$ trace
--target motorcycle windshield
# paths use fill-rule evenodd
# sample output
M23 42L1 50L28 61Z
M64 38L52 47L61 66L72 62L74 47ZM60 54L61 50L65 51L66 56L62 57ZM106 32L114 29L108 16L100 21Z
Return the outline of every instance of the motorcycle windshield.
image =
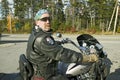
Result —
M77 40L80 46L82 46L83 42L87 43L89 45L95 45L96 43L101 44L96 40L98 39L96 39L92 36L88 34L81 34L83 35L79 35L77 38Z

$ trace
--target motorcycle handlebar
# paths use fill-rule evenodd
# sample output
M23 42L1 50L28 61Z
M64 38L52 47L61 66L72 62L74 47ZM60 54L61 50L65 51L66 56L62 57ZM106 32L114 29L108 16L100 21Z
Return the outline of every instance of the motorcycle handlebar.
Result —
M73 45L80 50L81 53L85 53L90 54L84 51L86 50L84 50L74 42L70 39L68 38L66 38L62 40L61 43L62 44L64 44L69 43ZM98 47L101 49L103 47Z
M62 44L71 43L72 44L82 52L83 52L78 45L73 42L73 41L68 38L66 38L62 40L61 43Z
M89 46L85 47L81 46L79 46L74 42L70 39L69 38L66 38L62 39L60 42L59 40L59 44L65 44L69 43L73 45L81 51L79 52L86 54L90 54L92 50L92 54L93 52L94 51L94 53L100 56L101 57L102 56L106 56L106 54L101 52L104 52L102 51L103 47L102 45L98 43L94 44L95 48L95 51L92 49L87 47L91 47ZM60 38L62 37L60 33L56 36Z

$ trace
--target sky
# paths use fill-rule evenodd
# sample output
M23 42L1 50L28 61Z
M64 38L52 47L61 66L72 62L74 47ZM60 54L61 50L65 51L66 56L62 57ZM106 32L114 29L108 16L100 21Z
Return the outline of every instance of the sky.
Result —
M9 3L13 4L13 0L8 0L9 2ZM0 20L1 18L1 11L0 13ZM0 0L1 3L2 0Z
M11 3L13 3L13 0L7 0ZM1 3L2 0L0 0Z
M7 0L11 3L13 3L13 0Z

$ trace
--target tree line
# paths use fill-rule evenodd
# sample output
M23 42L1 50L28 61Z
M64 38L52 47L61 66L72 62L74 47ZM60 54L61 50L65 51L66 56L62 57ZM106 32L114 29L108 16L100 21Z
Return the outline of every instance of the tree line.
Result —
M115 10L116 0L70 0L70 5L66 5L68 6L64 9L65 4L62 3L62 0L13 0L14 2L15 3L11 4L6 0L2 0L1 3L1 10L2 18L0 21L0 29L7 32L16 33L29 33L34 25L34 17L37 11L42 8L45 8L49 10L51 14L52 22L52 27L55 33L56 31L63 32L82 32L82 33L86 32L90 33L103 32L109 32L113 31L115 22L115 14L113 15L113 11ZM120 32L119 19L119 10L118 13L118 18L116 22L116 32ZM109 26L112 15L113 17L113 21L112 19L111 26ZM119 2L118 1L117 6L119 6ZM11 6L13 7L10 7ZM115 12L116 14L116 11Z

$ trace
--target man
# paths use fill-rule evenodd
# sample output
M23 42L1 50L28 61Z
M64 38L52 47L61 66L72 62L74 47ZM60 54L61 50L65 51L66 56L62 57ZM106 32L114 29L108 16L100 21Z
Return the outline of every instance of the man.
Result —
M27 57L29 61L33 64L34 72L33 80L67 80L67 78L57 73L57 62L60 61L67 63L73 62L77 63L90 62L98 61L96 60L98 59L96 55L83 56L82 54L69 49L65 48L57 43L51 35L52 34L51 25L51 20L49 12L45 9L40 9L36 14L34 19L35 21L35 27L33 29L28 41L27 52Z

